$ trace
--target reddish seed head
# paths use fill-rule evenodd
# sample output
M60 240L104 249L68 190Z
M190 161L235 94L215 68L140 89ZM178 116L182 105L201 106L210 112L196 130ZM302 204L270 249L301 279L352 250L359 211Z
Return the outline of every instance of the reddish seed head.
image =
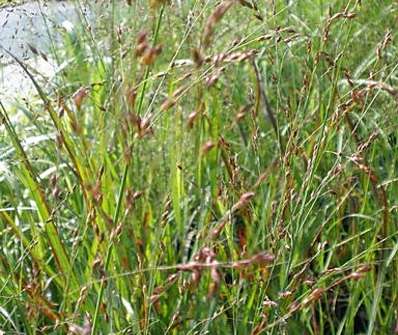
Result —
M307 278L303 283L310 286L314 285L315 281L313 279L309 278Z
M213 86L218 80L224 69L225 68L222 68L215 70L214 74L211 75L206 78L205 81L206 86L209 87Z
M207 141L202 147L202 152L203 154L207 154L209 151L215 147L215 144L211 141Z
M156 53L155 53L153 48L148 48L150 49L146 49L143 55L141 60L143 64L148 65L150 65L154 63L156 57Z
M154 132L149 118L143 118L145 119L140 119L138 126L138 134L139 138L142 138L147 135L152 135Z
M246 193L245 193L241 196L240 201L245 202L247 202L251 200L251 198L253 198L255 194L254 192L248 192Z
M127 99L129 106L134 107L137 95L137 91L133 88L129 88L126 94Z
M204 247L201 251L201 258L205 260L207 262L205 263L210 263L214 260L216 255L212 248L206 247Z
M133 198L134 200L137 199L143 195L143 192L141 191L136 191L135 193L134 191Z
M171 108L176 104L176 100L168 98L169 99L167 99L162 103L161 108L160 106L161 111L166 111Z
M127 120L130 124L131 126L135 126L139 127L141 123L141 119L137 114L133 112L128 112L126 116Z
M320 299L325 291L324 289L320 288L315 288L309 295L308 297L304 299L303 304L303 306L308 306L308 305L317 301Z
M159 294L155 294L150 297L150 301L152 304L156 304L159 300L160 299L160 295Z
M239 112L236 116L236 121L238 122L242 120L246 115L247 114L243 112Z
M88 90L86 88L82 87L81 86L73 95L73 100L75 105L77 109L81 109L80 108L84 99L88 94Z
M358 272L354 272L350 274L349 277L350 279L355 280L359 280L363 278L364 278L365 274L363 273Z
M234 205L234 210L236 210L247 206L252 198L254 197L255 193L253 192L246 192L241 196L239 201Z
M144 42L145 41L146 41L148 33L145 31L140 31L137 36L137 43L139 44Z
M207 21L204 31L203 36L203 40L205 47L209 46L211 41L215 26L221 19L228 10L235 2L231 0L226 0L219 4L210 16Z
M178 278L178 274L174 273L175 274L171 274L167 279L167 283L171 283L175 282Z
M197 112L191 112L193 113L189 114L187 123L189 128L191 129L193 127L194 121L195 121L198 114Z
M260 252L252 257L251 260L253 263L262 264L266 264L271 262L274 261L275 257L275 256L267 252Z
M138 44L136 48L135 53L137 57L141 57L148 48L148 44L145 42L141 42L143 43Z
M290 297L293 293L290 291L282 291L284 292L280 292L279 295L280 298L285 298Z
M369 272L371 269L370 265L365 264L365 265L360 266L357 270L356 272L365 273L365 272Z
M268 299L263 301L263 305L264 307L268 307L269 308L278 306L278 305L275 301L269 300Z

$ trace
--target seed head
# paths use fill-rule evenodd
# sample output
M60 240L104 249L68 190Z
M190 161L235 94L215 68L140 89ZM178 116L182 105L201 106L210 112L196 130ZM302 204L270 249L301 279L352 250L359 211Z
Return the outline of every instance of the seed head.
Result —
M211 141L207 141L202 147L202 153L205 154L206 154L215 147L215 144Z
M254 197L255 193L253 192L247 192L243 194L242 195L237 203L233 206L233 210L237 210L245 207L249 204L251 199Z
M77 109L80 110L82 103L85 98L88 94L88 90L84 87L81 87L74 93L72 98L73 98L74 103Z

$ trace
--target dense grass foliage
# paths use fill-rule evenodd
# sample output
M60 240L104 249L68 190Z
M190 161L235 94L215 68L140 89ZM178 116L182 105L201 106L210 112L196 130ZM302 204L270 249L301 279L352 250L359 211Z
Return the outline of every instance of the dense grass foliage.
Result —
M6 6L18 4L19 2L12 0L0 0L0 7L6 7Z
M397 1L323 0L284 1L228 0L142 1L74 1L81 23L72 29L52 28L53 49L44 56L59 66L51 82L42 82L30 67L16 58L35 84L38 94L13 106L1 106L0 161L0 333L15 334L398 334L398 229L398 121L398 70L397 27L398 5ZM34 50L38 57L43 57L42 50Z

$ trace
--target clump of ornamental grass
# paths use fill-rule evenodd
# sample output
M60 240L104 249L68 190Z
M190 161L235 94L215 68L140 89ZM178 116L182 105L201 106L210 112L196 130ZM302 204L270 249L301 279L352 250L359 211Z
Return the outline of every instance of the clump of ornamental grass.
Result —
M82 21L71 33L56 27L48 30L54 46L47 54L30 44L33 54L59 64L52 82L44 84L24 61L4 50L24 70L38 93L15 107L0 105L0 118L4 133L0 138L0 187L1 191L0 228L0 333L132 334L304 334L391 334L397 331L397 202L397 143L396 118L398 82L394 23L397 6L392 2L335 1L315 4L280 1L148 1L105 2L75 5ZM64 39L60 45L55 30L61 30ZM95 21L88 20L87 9L97 16ZM15 122L15 113L23 114L23 122Z

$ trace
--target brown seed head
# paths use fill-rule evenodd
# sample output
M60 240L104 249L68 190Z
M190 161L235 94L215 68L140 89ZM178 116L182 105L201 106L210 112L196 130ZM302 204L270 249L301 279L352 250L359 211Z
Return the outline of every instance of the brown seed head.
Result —
M359 280L365 277L365 274L360 272L355 272L351 273L348 277L350 279L355 280Z
M282 291L284 292L280 292L279 295L280 298L285 298L290 297L293 293L290 291Z
M263 251L265 252L261 252L253 256L251 259L252 262L258 264L267 264L273 262L275 258L275 256L270 253Z
M156 58L156 53L154 49L155 48L147 48L143 54L142 59L141 57L141 62L145 65L149 65L153 64Z
M162 112L163 111L166 111L171 108L176 104L176 100L171 98L167 98L162 104L160 108Z
M141 57L148 48L149 47L146 41L143 42L137 45L135 52L135 54L137 57Z
M277 307L279 305L276 302L268 299L267 299L263 301L263 306L269 308L273 307Z
M324 289L320 288L315 288L309 295L308 297L304 299L303 303L302 303L305 307L317 301L321 298L325 291Z
M243 194L242 195L237 203L233 206L233 210L241 209L241 208L245 207L249 204L251 199L254 197L255 193L253 192L247 192Z
M137 91L133 88L129 88L126 94L127 101L130 107L133 108L134 108L135 103L137 95Z
M189 114L187 123L188 127L188 128L192 129L195 121L197 117L198 113L196 112L191 112L193 113Z
M211 141L207 141L204 145L203 143L202 149L202 153L205 154L206 154L215 147L215 144Z
M145 31L140 31L137 36L137 44L140 44L146 41L147 39L148 33Z
M81 87L74 93L72 98L73 98L74 103L77 109L81 109L80 108L84 99L88 94L88 92L87 88L83 87Z
M236 2L232 0L226 0L220 3L213 12L208 19L204 30L203 37L203 42L205 47L209 47L214 31L214 29L216 25L222 18L231 6Z

